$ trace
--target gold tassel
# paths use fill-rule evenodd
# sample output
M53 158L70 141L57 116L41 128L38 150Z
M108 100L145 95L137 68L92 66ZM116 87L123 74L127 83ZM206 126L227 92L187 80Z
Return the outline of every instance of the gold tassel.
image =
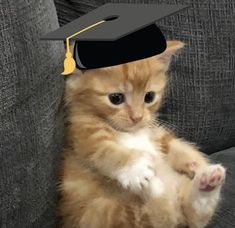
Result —
M66 53L64 63L64 72L63 70L62 75L68 75L74 72L75 68L76 68L76 64L72 54L70 50L69 43L69 38L66 38Z
M66 38L66 53L64 63L64 72L63 70L62 75L68 75L73 73L76 67L76 63L70 50L69 41L70 39L79 34L87 30L100 24L105 22L105 20L102 20L92 25L87 27L88 28L83 29L76 33Z

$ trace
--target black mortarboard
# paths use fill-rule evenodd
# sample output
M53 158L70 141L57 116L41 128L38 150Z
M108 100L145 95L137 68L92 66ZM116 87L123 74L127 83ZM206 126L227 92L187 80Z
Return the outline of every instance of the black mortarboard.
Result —
M75 64L79 69L90 69L110 66L120 64L145 58L162 53L166 48L166 41L162 33L155 23L158 20L171 15L187 7L188 6L176 5L165 5L143 4L106 4L60 28L46 35L41 39L50 40L66 40L67 48L65 63L65 70L62 74L68 74L73 72L72 68L75 68ZM73 54L75 61L72 58L69 48L69 40L75 40L74 52Z

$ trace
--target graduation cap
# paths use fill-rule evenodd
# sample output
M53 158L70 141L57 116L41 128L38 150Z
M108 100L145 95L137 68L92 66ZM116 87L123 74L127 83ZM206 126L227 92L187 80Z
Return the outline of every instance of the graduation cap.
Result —
M162 53L166 48L166 41L162 33L155 23L158 20L171 15L188 7L187 6L179 5L167 5L145 4L114 4L108 3L75 20L64 26L42 37L45 40L66 40L66 57L64 63L64 75L71 74L76 67L83 70L112 66L146 58ZM69 45L71 40L75 41L73 57Z

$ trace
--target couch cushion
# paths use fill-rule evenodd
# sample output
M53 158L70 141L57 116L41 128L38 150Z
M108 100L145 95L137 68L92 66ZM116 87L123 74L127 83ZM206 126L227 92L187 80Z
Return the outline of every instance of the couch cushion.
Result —
M180 54L178 59L172 65L170 76L170 85L166 97L165 103L161 111L161 119L169 124L180 137L183 137L200 145L203 151L209 153L230 147L235 145L235 48L235 44L234 40L235 34L234 17L235 13L234 9L234 0L216 0L212 1L190 0L106 0L100 1L96 0L55 0L61 24L64 24L105 3L110 2L117 3L121 2L126 3L152 3L185 4L191 6L187 11L183 11L158 22L160 28L168 39L180 39L186 43L185 50Z
M52 227L55 222L56 180L55 172L60 151L62 146L63 126L62 113L60 107L63 91L63 78L58 74L63 70L58 66L62 66L63 42L48 42L40 40L40 36L59 27L53 0L34 0L30 1L22 0L5 0L0 2L0 126L0 227L4 228L27 227Z
M218 209L209 227L207 228L234 228L235 226L235 147L229 149L215 153L211 156L211 158L214 162L223 164L227 169L226 175L226 179L224 187L222 189L222 195L220 204Z

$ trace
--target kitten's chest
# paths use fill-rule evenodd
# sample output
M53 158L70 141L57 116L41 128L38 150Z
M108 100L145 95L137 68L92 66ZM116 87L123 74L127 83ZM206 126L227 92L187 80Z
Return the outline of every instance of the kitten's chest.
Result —
M132 133L120 133L119 137L118 138L118 143L121 145L126 147L130 149L134 149L144 151L147 153L155 154L158 153L160 154L160 150L156 142L154 143L151 135L151 131L150 131L147 129L142 129Z

